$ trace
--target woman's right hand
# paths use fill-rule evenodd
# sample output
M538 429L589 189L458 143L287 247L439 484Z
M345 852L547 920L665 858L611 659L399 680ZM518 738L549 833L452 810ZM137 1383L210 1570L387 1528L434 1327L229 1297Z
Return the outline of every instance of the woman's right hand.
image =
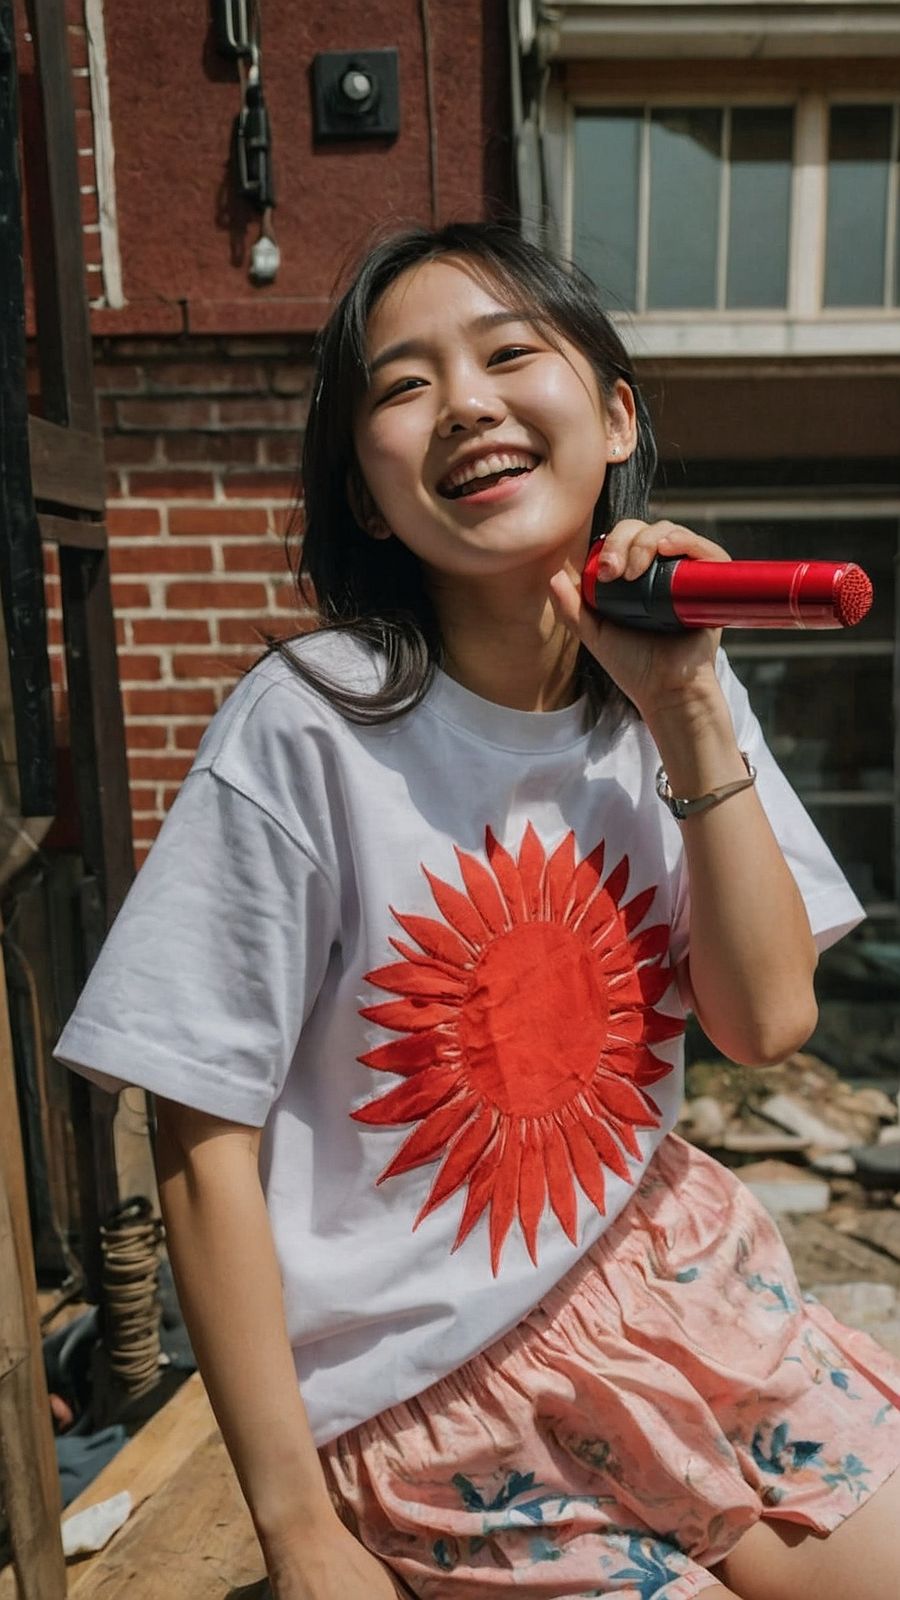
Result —
M273 1600L396 1600L400 1592L385 1566L352 1535L335 1514L322 1526L298 1531L287 1538L267 1547L265 1553Z

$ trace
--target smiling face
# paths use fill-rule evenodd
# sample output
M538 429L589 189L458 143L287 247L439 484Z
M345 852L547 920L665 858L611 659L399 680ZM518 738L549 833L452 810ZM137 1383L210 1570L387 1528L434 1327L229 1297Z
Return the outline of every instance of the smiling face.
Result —
M593 514L610 458L622 460L633 446L634 418L631 392L623 382L609 401L602 400L593 367L576 347L533 320L529 308L512 304L506 290L494 287L463 258L442 257L407 271L392 284L374 308L368 327L369 387L357 406L354 435L358 464L376 513L363 518L375 537L392 533L419 557L432 580L507 577L517 570L545 578L568 558L580 565L587 550Z

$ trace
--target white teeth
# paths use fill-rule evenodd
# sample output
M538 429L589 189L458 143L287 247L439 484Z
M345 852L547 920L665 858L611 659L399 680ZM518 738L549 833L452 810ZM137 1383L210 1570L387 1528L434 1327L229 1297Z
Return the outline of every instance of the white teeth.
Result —
M455 490L474 480L487 477L512 469L532 469L536 463L536 458L527 452L496 452L459 467L444 480L441 486L445 492Z

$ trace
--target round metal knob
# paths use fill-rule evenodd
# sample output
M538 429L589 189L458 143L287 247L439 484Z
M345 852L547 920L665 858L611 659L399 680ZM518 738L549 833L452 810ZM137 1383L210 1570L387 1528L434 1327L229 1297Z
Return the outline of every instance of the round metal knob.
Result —
M370 76L359 68L351 68L345 73L340 82L341 91L345 98L357 104L369 98L373 90L373 82Z

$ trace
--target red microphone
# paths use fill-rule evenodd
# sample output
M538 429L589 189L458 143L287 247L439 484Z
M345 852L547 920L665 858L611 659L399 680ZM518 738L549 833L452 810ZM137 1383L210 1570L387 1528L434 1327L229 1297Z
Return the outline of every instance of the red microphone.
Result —
M582 595L597 616L624 626L650 631L677 632L700 627L831 629L855 625L868 613L874 597L870 578L855 562L761 560L716 562L677 557L656 557L641 578L598 582L597 574L604 541L599 539L591 549L582 576Z

